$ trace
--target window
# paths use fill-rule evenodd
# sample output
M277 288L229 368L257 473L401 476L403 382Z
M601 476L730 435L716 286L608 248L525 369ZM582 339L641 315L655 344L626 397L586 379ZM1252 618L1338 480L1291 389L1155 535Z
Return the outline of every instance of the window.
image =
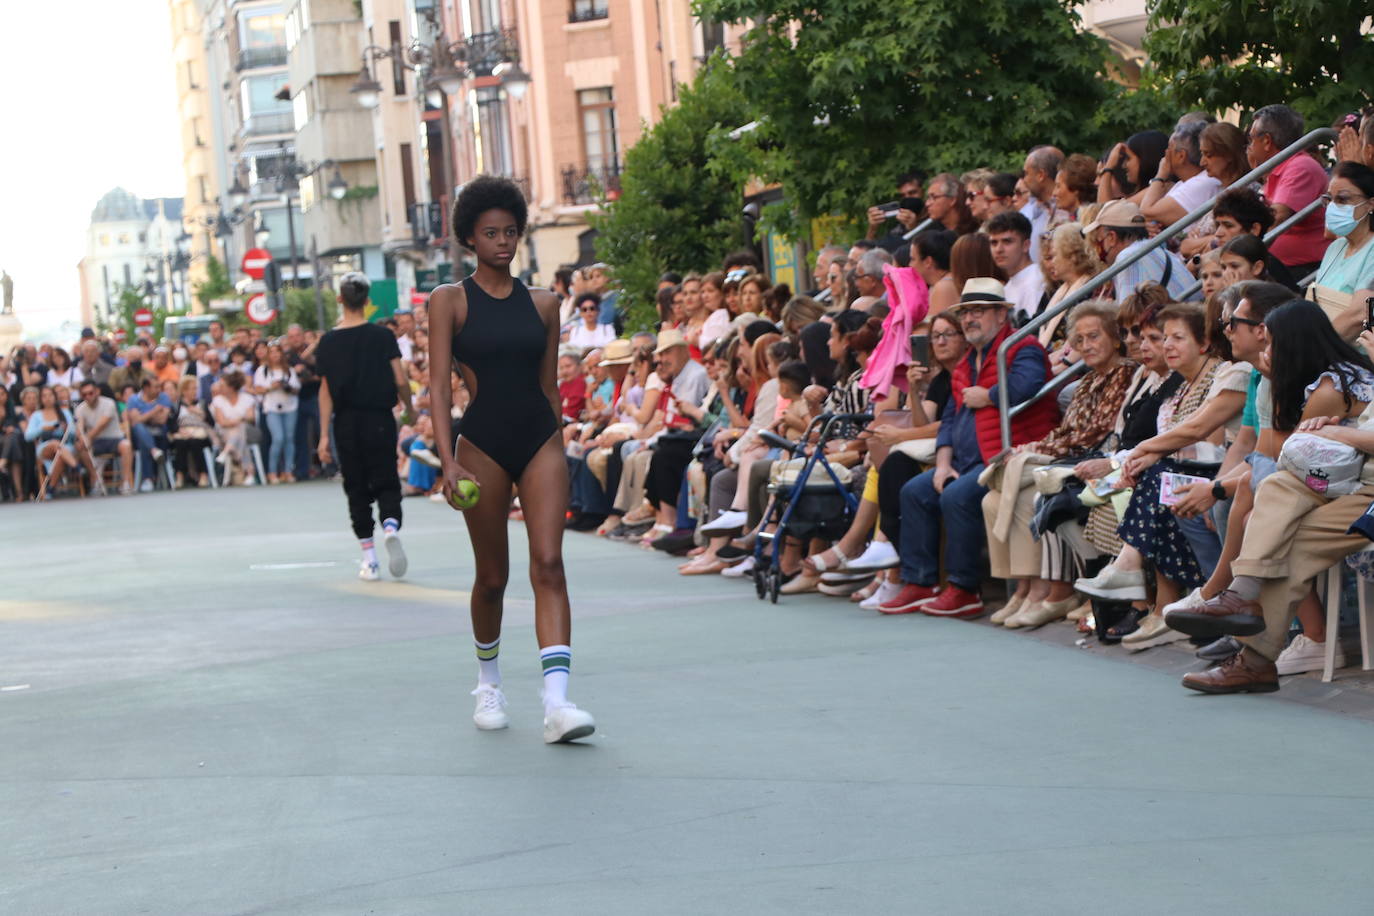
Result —
M285 45L285 16L278 10L268 8L245 13L240 18L240 48L264 48Z
M292 101L294 129L297 133L303 130L312 117L312 106L310 102L309 91L307 87L294 95Z
M109 247L110 243L110 236L106 233L101 233L98 238L98 244L102 247Z
M500 0L472 0L472 33L479 33L496 31L502 29L502 19L500 9Z
M508 117L505 104L498 87L485 87L474 92L477 109L477 132L478 148L481 161L481 170L500 175L510 175L512 170L511 146Z
M198 187L199 203L204 204L208 202L208 194L205 176L198 176L197 179Z
M608 0L573 0L569 15L569 22L578 22L604 19L608 17Z
M415 202L415 185L412 150L412 144L402 142L399 146L399 153L402 176L402 185L405 205L408 213Z
M582 129L584 158L588 170L609 170L618 167L619 154L613 93L612 87L579 90L577 94L579 117Z
M262 114L290 113L291 103L278 100L275 96L287 82L287 73L277 73L268 75L247 77L241 83L241 101L244 118Z
M402 56L398 54L392 57L393 77L393 89L396 96L404 96L406 92L406 70ZM392 20L389 24L389 35L392 49L403 47L401 25L400 21Z
M292 7L286 18L284 28L284 42L288 51L294 47L309 28L311 20L309 5L309 0L299 0L296 6Z
M186 78L188 88L193 90L199 88L195 74L194 65L194 61L188 60L186 63Z

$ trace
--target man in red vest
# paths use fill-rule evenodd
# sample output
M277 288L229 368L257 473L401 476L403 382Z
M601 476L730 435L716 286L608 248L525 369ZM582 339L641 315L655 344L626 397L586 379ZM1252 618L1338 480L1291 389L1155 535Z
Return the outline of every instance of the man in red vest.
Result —
M967 354L951 375L952 395L942 416L937 441L936 466L906 482L900 494L900 544L902 591L878 609L887 614L920 612L933 616L973 618L985 613L978 588L984 575L981 560L986 538L981 502L987 491L977 480L987 463L1001 451L996 359L998 348L1013 331L1009 318L1012 307L1002 283L988 277L967 280L959 303L953 308L970 346ZM1008 354L1009 403L1014 406L1032 398L1051 376L1048 356L1034 334L1017 343ZM1012 420L1012 445L1035 441L1050 431L1059 422L1056 398L1049 396L1039 399ZM945 530L945 588L935 588L940 579L940 534L942 522Z

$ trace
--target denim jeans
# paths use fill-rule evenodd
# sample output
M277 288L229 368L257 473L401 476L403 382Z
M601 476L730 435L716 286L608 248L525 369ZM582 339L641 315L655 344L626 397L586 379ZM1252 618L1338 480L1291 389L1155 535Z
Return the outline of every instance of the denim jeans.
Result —
M942 493L936 493L933 483L934 468L912 478L902 487L900 495L900 540L901 578L905 583L934 587L939 580L940 534L942 523L945 533L945 571L948 582L976 593L982 579L981 560L986 538L981 501L988 490L976 481L985 466L979 465L946 483Z
M309 476L318 438L320 423L318 398L302 396L299 399L295 438L295 475L298 480L307 480Z
M270 442L266 473L294 473L296 443L295 439L297 412L264 412L270 438Z
M144 423L134 423L129 426L133 446L140 458L141 478L145 480L157 480L157 467L152 455L152 449L158 446L157 440L152 431Z

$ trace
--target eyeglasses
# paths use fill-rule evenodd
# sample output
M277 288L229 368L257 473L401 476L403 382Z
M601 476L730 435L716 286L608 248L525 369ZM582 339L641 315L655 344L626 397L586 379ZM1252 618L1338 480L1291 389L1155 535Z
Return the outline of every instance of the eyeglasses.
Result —
M1008 308L1003 304L989 304L987 305L961 305L959 311L959 317L961 321L970 318L981 318L988 311Z
M1253 131L1248 133L1246 138L1247 146L1252 145L1257 142L1260 137L1265 136L1270 136L1272 139L1272 134L1267 131Z
M1225 325L1230 331L1235 331L1237 325L1242 324L1254 327L1262 326L1263 322L1233 315L1225 321Z
M1342 193L1337 195L1326 194L1322 195L1324 201L1342 206L1356 205L1369 200L1363 195Z
M953 331L946 332L937 332L930 335L931 341L942 341L962 338L963 334Z

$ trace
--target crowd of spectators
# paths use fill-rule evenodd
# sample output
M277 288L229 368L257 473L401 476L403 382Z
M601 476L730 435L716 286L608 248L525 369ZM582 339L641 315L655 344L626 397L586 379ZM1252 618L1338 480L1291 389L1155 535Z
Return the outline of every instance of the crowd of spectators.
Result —
M1191 638L1214 666L1186 677L1185 685L1212 693L1278 689L1278 676L1317 668L1328 639L1311 579L1370 545L1358 527L1373 498L1374 380L1365 301L1374 285L1374 119L1347 120L1329 163L1317 150L1292 157L1255 184L1237 181L1304 134L1297 112L1276 104L1257 111L1244 129L1190 113L1169 133L1140 131L1100 156L1035 147L1017 174L989 169L898 177L894 200L871 208L865 238L818 249L809 292L770 280L754 252L743 249L709 272L662 275L654 330L625 334L625 311L611 265L559 269L551 285L563 304L558 376L571 487L568 528L683 557L678 573L748 579L771 499L786 498L789 463L774 435L823 451L859 500L840 538L781 534L782 593L820 592L883 613L980 618L986 582L1007 579L1009 598L990 618L1010 630L1062 621L1136 651ZM279 341L217 325L205 340L116 347L87 335L75 349L19 347L0 368L0 486L10 498L104 490L107 473L123 492L153 488L168 460L175 486L204 486L214 463L227 483L284 483L334 471L312 463L319 418L312 355L316 334L293 327ZM407 495L440 498L427 393L427 314L421 306L388 319L411 377L418 418L402 427L396 455ZM996 351L1016 328L1032 320L1038 327L1009 350L1007 375L1013 450L1003 453ZM812 420L825 413L869 413L874 417L815 442ZM1150 239L1209 201L1213 209L1162 246ZM1263 235L1320 198L1320 205L1267 246ZM467 402L455 372L455 416ZM1123 268L1104 284L1095 278L1113 264Z

